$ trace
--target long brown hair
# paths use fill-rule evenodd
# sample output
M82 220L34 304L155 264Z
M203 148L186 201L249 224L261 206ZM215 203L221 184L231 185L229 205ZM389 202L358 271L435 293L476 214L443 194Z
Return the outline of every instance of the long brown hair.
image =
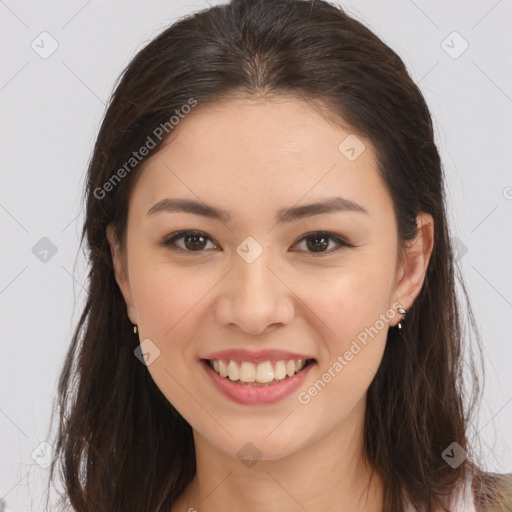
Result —
M384 511L403 512L407 500L419 511L437 510L471 471L485 487L491 480L471 458L454 468L441 455L454 442L471 455L467 430L481 391L473 356L469 362L471 386L464 389L463 364L465 331L456 286L458 280L468 310L467 325L481 351L481 344L448 231L442 166L434 138L431 115L423 97L398 55L372 32L341 9L322 0L234 0L229 4L202 10L173 24L142 49L123 71L104 116L88 169L85 193L86 212L81 241L87 240L90 265L87 300L68 351L58 386L59 425L53 445L57 452L50 469L50 483L58 463L64 485L63 503L78 511L154 512L169 509L196 473L192 428L168 402L134 354L140 340L134 335L114 273L111 252L105 234L110 223L124 252L129 194L145 159L132 156L152 138L152 155L165 139L161 127L170 134L169 118L194 102L201 106L239 95L265 97L285 95L307 100L334 122L370 139L376 150L379 171L393 198L401 250L416 234L416 217L421 211L431 214L435 225L434 246L422 290L407 313L401 340L391 328L382 362L368 390L364 437L365 455L384 480Z

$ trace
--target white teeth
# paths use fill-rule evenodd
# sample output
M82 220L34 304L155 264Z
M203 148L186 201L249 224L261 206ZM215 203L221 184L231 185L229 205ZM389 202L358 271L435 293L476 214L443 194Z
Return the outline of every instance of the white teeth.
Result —
M274 374L271 363L269 361L262 363L258 364L256 374L255 380L261 383L265 383L270 382L274 379ZM244 362L242 365L243 366Z
M280 380L285 378L286 376L286 366L285 361L277 361L274 366L274 375L275 379Z
M243 382L254 382L256 377L256 370L255 365L249 362L242 362L239 373L239 379Z
M237 364L233 361L230 361L227 368L228 376L231 381L239 380L239 368Z
M218 373L223 377L227 377L228 374L227 369L225 363L221 360L218 361L219 370L218 368ZM215 370L215 367L214 368Z
M210 362L214 370L223 377L227 377L232 381L239 381L245 383L269 383L275 380L282 380L293 375L303 369L306 363L304 359L296 360L280 360L273 363L266 361L256 365L251 362L243 361L240 365L235 361L231 360L227 363L221 360L214 360Z

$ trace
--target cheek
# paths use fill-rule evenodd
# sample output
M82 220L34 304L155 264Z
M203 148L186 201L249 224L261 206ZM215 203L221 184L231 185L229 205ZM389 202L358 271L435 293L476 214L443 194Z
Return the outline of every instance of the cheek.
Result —
M361 259L361 267L355 268L347 268L332 273L331 279L323 280L321 284L317 282L315 286L311 283L303 288L304 302L315 312L325 325L325 330L331 334L325 339L336 339L341 342L349 337L356 336L359 332L372 325L384 314L389 311L389 303L392 286L392 279L391 270L385 265L366 263Z
M180 274L180 269L166 265L156 265L146 264L139 268L139 272L133 272L132 279L138 318L141 327L140 332L141 341L149 339L158 350L158 356L148 366L148 370L154 382L171 404L187 418L195 409L186 390L190 388L196 354L194 345L190 341L198 327L197 312L202 306L201 299L212 286L209 279L197 276L189 279L190 273Z
M334 422L341 422L347 418L364 396L379 368L385 348L390 319L394 313L389 308L389 291L391 287L391 279L388 272L376 265L371 272L366 265L363 272L355 269L332 280L331 286L318 289L308 297L321 322L317 320L315 325L322 330L325 352L321 358L316 381L311 388L303 389L302 403L308 402L307 409L319 429Z
M187 316L194 316L194 307L211 287L213 279L205 275L199 275L190 271L190 269L181 269L168 263L147 262L142 261L138 262L134 259L133 271L131 275L132 288L139 321L148 333L161 340L169 337L187 321Z
M158 355L148 366L152 379L169 401L178 409L188 410L187 395L183 390L189 387L190 373L195 361L194 345L189 342L194 331L197 327L197 316L194 311L201 307L201 298L211 286L208 279L202 278L202 285L180 276L180 270L166 265L146 263L133 269L131 279L139 326L139 336L142 344L146 343ZM196 277L196 282L201 279Z

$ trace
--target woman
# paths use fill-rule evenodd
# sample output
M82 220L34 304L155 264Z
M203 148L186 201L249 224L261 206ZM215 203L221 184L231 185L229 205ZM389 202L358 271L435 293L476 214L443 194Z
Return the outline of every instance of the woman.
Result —
M296 511L435 511L512 510L510 477L482 472L472 455L467 432L476 393L464 404L462 393L462 322L455 287L456 268L447 225L442 170L428 107L399 57L370 31L336 7L322 1L236 1L208 9L173 24L134 57L117 86L101 127L88 172L84 231L90 251L89 295L59 382L60 426L55 446L63 471L66 503L79 511Z

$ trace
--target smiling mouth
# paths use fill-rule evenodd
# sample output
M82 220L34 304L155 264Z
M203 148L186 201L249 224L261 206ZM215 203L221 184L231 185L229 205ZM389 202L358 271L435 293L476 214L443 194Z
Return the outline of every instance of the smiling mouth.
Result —
M315 359L280 360L276 361L266 361L256 364L248 361L226 360L218 360L204 359L205 362L219 375L239 385L246 386L264 387L273 385L288 379L299 373L312 364L316 362Z

